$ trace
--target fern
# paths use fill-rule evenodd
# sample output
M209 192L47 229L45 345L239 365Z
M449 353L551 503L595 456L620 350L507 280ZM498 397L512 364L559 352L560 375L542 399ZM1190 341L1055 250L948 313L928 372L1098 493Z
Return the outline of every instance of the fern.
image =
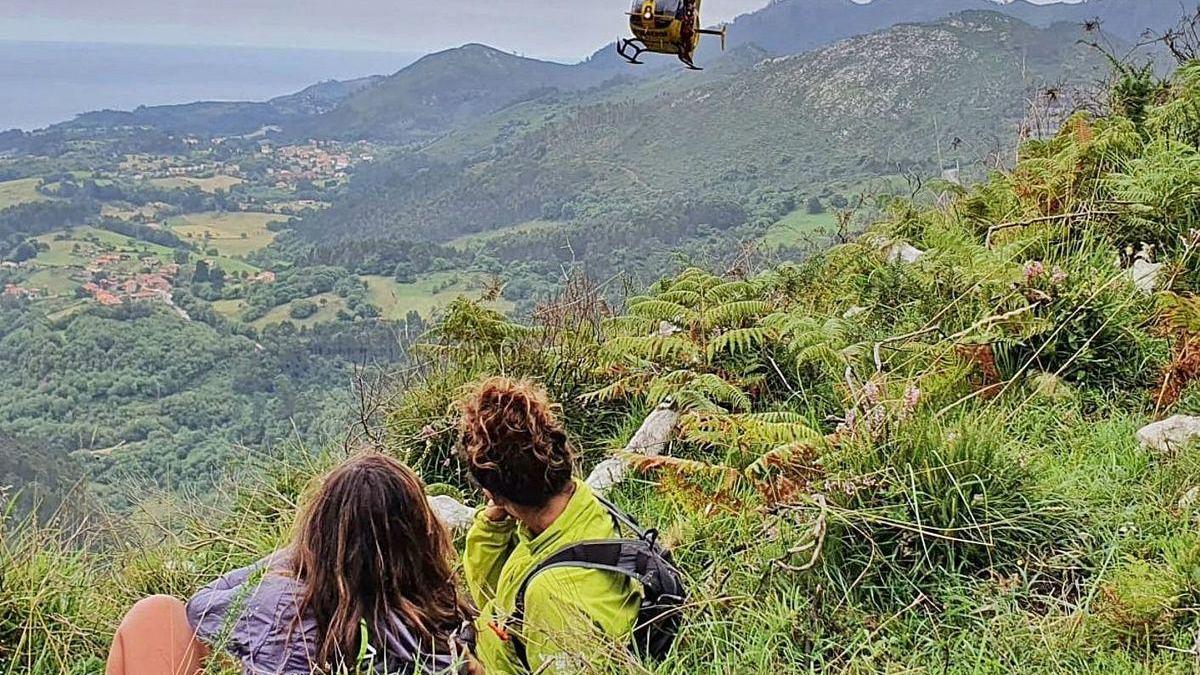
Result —
M745 353L762 347L769 340L769 335L766 329L759 327L753 327L730 330L713 339L707 346L707 354L709 361L713 361L722 354L727 354L731 355Z

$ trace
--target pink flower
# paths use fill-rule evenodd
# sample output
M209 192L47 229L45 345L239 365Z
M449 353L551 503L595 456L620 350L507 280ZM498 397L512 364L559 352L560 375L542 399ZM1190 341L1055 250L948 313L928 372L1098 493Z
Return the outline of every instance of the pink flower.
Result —
M420 430L420 434L422 438L427 439L435 437L438 433L436 429L431 425L426 425Z
M878 405L880 398L880 390L878 385L874 382L867 382L863 388L863 395L866 402L872 406Z
M1025 265L1024 274L1026 283L1029 283L1045 274L1045 265L1040 261L1030 261Z
M914 385L910 385L906 390L904 396L904 411L906 414L910 414L914 412L920 401L921 393L920 389Z
M1060 285L1068 279L1068 275L1060 266L1055 266L1052 271L1051 282L1056 285Z

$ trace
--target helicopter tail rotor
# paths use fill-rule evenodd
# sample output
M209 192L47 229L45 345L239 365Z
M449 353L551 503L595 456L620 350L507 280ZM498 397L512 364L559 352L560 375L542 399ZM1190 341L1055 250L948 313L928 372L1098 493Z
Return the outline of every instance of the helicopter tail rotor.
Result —
M698 31L700 34L718 36L721 38L721 47L722 51L726 51L727 41L727 32L728 26L722 26L719 30L715 29L701 29Z

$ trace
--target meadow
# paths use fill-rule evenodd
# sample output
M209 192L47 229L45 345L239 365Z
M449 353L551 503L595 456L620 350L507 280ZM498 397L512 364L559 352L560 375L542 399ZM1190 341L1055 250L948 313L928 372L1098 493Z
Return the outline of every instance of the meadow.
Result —
M41 201L47 198L36 190L40 179L36 178L27 178L0 182L0 209L22 203Z
M275 233L266 228L269 223L285 219L277 214L246 212L207 212L179 216L168 219L165 224L171 230L188 241L203 244L205 248L214 248L223 256L235 257L250 254L265 247L274 241Z
M363 276L368 292L368 301L381 309L382 316L387 319L403 320L409 312L416 312L426 320L432 319L439 309L446 309L456 298L480 294L480 279L477 275L454 272L439 272L419 276L418 280L408 283L400 283L389 277L379 276ZM512 304L501 299L488 304L502 310L511 309Z
M175 188L184 189L191 187L196 187L205 192L212 193L219 191L227 191L234 186L242 184L243 180L234 176L222 175L217 175L204 178L190 177L186 176L151 179L150 183L156 186L169 189Z

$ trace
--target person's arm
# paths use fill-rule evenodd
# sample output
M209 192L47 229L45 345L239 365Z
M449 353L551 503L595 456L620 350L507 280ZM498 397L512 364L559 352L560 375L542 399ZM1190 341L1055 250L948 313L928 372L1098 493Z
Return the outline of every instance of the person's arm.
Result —
M232 571L209 584L196 593L187 603L186 610L188 620L198 638L210 644L221 639L228 639L233 625L238 619L244 602L252 589L247 587L248 582L263 570L280 562L282 552L275 552L248 566Z
M510 518L495 520L488 515L488 507L479 509L475 515L473 523L467 535L465 552L463 557L464 571L469 590L476 604L481 607L494 598L500 574L516 543L516 522Z

